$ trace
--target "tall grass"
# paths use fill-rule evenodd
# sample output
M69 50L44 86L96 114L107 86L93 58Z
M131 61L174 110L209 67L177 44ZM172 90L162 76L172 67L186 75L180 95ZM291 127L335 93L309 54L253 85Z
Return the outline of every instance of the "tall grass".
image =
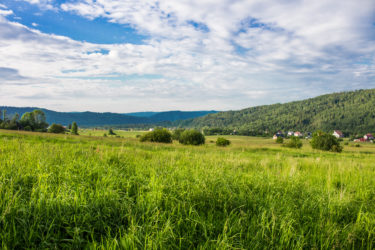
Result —
M146 143L142 144L133 139L109 138L100 138L8 132L0 132L0 238L3 249L26 248L151 248L160 249L183 248L233 248L238 249L335 248L370 249L375 247L375 148L370 145L358 149L349 147L340 154L315 151L305 145L303 149L287 149L273 144L271 140L240 137L231 137L232 145L227 148L219 148L210 143L200 147Z

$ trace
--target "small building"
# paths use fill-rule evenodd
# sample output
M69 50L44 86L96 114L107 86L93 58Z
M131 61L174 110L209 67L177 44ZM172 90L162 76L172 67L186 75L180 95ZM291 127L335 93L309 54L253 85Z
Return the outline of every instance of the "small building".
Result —
M343 138L344 136L344 134L339 130L334 130L333 135L334 136L337 138Z
M275 140L279 137L284 137L283 134L280 134L276 133L273 137L274 141Z
M277 131L275 135L274 134L273 139L277 139L278 137L282 137L283 139L284 135L282 131Z
M297 131L298 132L294 132L294 136L297 137L302 137L303 135L301 132Z
M288 131L287 135L290 136L294 136L294 131Z
M150 128L149 130L150 132L155 130L153 129L155 128Z
M367 141L374 140L374 138L372 134L368 133L369 134L364 135L363 139L365 139Z

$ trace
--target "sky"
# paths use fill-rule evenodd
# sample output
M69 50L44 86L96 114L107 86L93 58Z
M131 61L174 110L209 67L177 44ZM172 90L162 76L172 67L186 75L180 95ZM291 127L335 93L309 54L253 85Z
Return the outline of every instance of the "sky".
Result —
M313 97L323 94L360 89L375 88L375 0L159 0L0 0L0 105L41 107L59 111L133 112L141 111L190 110L235 110L264 104L281 103Z

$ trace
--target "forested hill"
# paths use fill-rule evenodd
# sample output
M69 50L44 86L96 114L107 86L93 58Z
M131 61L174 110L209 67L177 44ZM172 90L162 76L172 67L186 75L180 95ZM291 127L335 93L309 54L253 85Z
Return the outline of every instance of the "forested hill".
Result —
M200 128L204 127L219 128L240 129L260 132L265 131L289 130L314 131L320 129L326 131L337 129L351 134L356 133L360 133L375 132L375 89L328 94L314 98L282 104L278 104L259 106L236 111L221 112L194 119L178 122L179 126Z
M81 126L98 126L111 125L142 124L152 124L160 122L169 122L181 119L193 118L205 115L211 113L218 111L171 111L150 113L149 116L139 116L126 114L110 113L86 112L60 112L34 107L14 107L0 106L0 110L6 110L7 116L10 118L16 113L22 116L26 112L30 112L36 109L41 109L45 113L47 122L48 124L56 123L65 125L70 124L74 121L78 123Z

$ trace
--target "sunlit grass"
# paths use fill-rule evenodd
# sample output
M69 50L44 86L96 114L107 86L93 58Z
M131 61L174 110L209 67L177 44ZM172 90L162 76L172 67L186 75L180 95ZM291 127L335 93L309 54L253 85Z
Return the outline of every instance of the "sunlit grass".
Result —
M140 143L136 137L137 132L114 131L122 137L103 137L101 133L109 131L88 131L80 131L81 136L57 135L22 132L0 131L0 238L3 249L26 248L159 248L236 248L257 249L284 248L330 249L335 248L370 249L375 247L375 147L371 144L363 144L358 148L347 145L341 154L312 150L306 140L302 149L291 149L280 147L272 139L248 137L226 136L232 143L228 148L215 147L216 137L206 137L206 145L197 147L180 145L176 141L172 144Z

